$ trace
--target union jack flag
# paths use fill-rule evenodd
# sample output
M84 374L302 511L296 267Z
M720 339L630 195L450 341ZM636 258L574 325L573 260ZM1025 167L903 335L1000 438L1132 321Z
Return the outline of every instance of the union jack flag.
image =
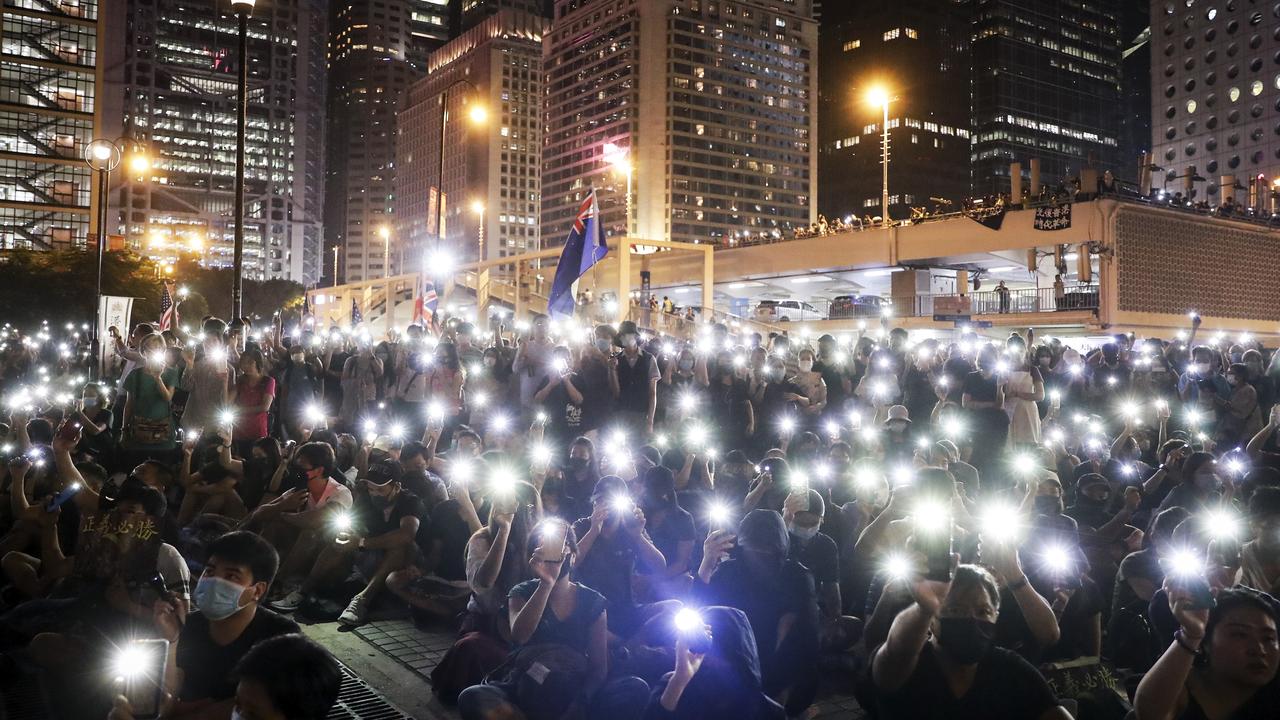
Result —
M413 322L425 325L435 325L436 317L438 306L438 297L434 282L423 279L421 283L421 290L415 302Z
M350 319L350 323L353 327L363 322L363 317L355 299L353 297L352 301Z
M161 332L171 329L175 325L177 312L170 289L171 284L166 282L162 284L162 294L160 302L160 308L161 312L158 324Z

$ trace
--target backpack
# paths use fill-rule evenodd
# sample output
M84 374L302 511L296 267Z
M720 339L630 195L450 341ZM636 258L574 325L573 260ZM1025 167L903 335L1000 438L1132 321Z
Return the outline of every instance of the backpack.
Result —
M485 684L503 685L507 688L516 706L531 720L559 720L578 696L588 673L588 661L584 654L566 645L547 643L525 646L512 652L504 663L486 677Z

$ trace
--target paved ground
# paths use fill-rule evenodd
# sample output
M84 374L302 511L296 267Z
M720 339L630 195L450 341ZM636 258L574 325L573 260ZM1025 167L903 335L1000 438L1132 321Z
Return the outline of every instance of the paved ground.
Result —
M401 617L389 613L352 631L340 630L335 623L304 625L304 631L330 649L340 660L407 716L416 720L457 719L454 709L441 706L432 695L428 678L431 671L453 642L454 634L445 627L419 630L407 616ZM834 674L828 674L822 698L808 716L813 720L861 720L865 715L851 696L836 691L836 686L848 683Z

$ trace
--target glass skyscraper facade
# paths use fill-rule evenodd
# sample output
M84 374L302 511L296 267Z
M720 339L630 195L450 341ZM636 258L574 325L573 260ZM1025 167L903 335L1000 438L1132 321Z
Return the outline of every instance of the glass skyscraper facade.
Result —
M890 94L890 216L896 218L908 217L911 207L933 207L932 197L956 203L969 194L969 115L968 0L867 0L858 3L828 4L821 25L819 139L819 210L828 218L881 215L883 109L870 103L868 93L876 86Z
M598 188L605 225L613 234L627 233L627 167L631 167L631 235L650 239L727 244L746 234L781 232L809 224L814 216L817 30L809 0L709 2L697 0L563 0L556 3L551 35L544 47L547 96L542 186L542 235L548 243L564 239L589 188Z
M1025 174L1029 158L1041 158L1042 181L1048 186L1067 181L1089 164L1101 171L1118 169L1121 101L1121 45L1118 0L977 0L973 2L971 108L971 188L975 195L1009 191L1009 163L1021 160Z
M467 263L519 254L539 248L538 217L542 136L539 115L542 105L542 40L547 22L541 15L503 8L479 22L430 56L428 75L411 86L398 118L395 243L405 257L405 273L423 270L425 260L436 247L438 203L443 202L444 231L439 244L457 262ZM484 110L482 118L471 115L476 105Z
M426 73L428 55L450 39L450 0L335 0L331 6L330 63L328 110L330 141L326 171L325 243L327 250L324 278L333 280L332 248L339 248L338 278L346 282L374 279L398 272L397 255L386 252L392 241L381 234L394 226L396 114L410 85Z
M112 218L131 249L159 259L190 255L213 267L231 267L233 255L237 77L237 22L228 4L194 3L184 0L128 0L121 36L112 38L111 49L120 56L109 62L108 90L123 100L121 116L107 118L107 128L120 123L119 133L146 146L152 168L145 178L130 178L113 192ZM247 138L244 269L247 277L255 279L285 278L311 285L318 281L321 269L324 144L325 48L328 6L319 0L281 0L256 5L249 21L249 103Z
M98 65L99 5L93 0L4 0L0 10L2 45L0 53L0 249L69 249L86 247L96 224L97 195L92 172L85 162L85 151L95 134L95 116L100 113L97 74Z

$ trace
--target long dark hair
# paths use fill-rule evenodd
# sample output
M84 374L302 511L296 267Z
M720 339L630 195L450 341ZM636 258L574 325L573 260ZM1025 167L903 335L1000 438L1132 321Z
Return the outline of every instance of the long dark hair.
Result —
M445 356L441 364L451 370L458 370L460 366L459 358L456 346L453 342L444 341L437 344L435 348L435 352L438 357L442 351Z

